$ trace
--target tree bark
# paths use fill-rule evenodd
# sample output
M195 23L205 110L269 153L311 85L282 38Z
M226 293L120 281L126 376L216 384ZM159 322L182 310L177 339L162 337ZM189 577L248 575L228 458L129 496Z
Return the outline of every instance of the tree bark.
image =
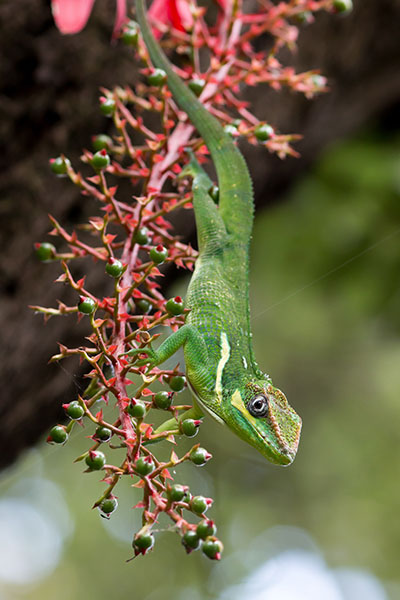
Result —
M84 385L79 366L71 361L60 366L47 365L48 358L57 351L57 340L69 346L79 345L87 331L85 323L74 326L71 319L51 319L44 328L42 319L27 309L29 304L54 305L57 298L74 302L68 289L52 282L59 274L59 266L38 264L32 255L33 242L42 240L49 229L47 213L51 213L68 228L96 212L96 205L82 197L71 184L53 177L48 168L48 159L63 152L76 162L82 148L90 145L91 135L104 131L104 119L98 111L98 87L131 84L135 81L135 66L127 48L110 44L113 5L99 2L85 31L75 37L61 36L54 26L48 2L41 0L17 0L0 5L1 48L0 75L0 156L1 220L0 313L2 337L0 365L1 394L0 413L0 468L11 464L24 449L35 443L62 416L61 403L70 401ZM267 88L246 91L255 113L284 133L300 133L305 137L297 146L302 158L282 161L257 147L243 147L255 182L256 198L259 207L273 203L311 166L325 148L336 140L353 134L369 123L381 121L386 114L393 120L400 95L400 47L398 43L399 3L392 0L358 0L353 13L345 18L324 14L302 30L295 65L297 71L316 68L329 77L331 91L310 102L298 94L276 93ZM180 222L189 215L185 210L177 219L177 230L188 231L188 225ZM104 285L89 272L90 286ZM177 274L171 271L167 278L172 279Z

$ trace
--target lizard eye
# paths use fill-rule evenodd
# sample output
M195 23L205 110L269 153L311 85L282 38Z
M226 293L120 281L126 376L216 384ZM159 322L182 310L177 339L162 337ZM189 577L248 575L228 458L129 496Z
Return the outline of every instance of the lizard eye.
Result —
M250 400L247 404L247 408L250 414L255 417L263 417L267 416L269 409L268 400L265 396L261 395L257 395Z

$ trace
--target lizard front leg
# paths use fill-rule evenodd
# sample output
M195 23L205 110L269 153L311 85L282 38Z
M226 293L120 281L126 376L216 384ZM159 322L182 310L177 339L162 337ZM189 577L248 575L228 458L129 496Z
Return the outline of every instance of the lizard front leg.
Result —
M161 364L176 353L179 348L183 346L185 355L185 359L188 378L191 384L200 395L205 392L213 389L213 379L210 372L209 365L208 353L205 341L203 337L196 327L190 324L185 324L178 330L172 334L155 350L151 348L142 349L138 348L131 350L127 353L130 356L135 356L139 354L146 354L148 358L139 358L134 363L139 366L147 364L152 367Z

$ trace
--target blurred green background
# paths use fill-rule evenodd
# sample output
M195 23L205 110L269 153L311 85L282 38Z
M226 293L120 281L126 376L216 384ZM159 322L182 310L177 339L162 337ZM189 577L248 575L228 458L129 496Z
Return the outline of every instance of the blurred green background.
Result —
M202 470L188 465L178 468L177 481L190 484L192 492L212 496L216 501L209 514L218 524L218 536L226 543L222 562L213 563L196 551L187 557L176 534L168 531L158 533L153 553L130 562L132 534L139 527L140 511L131 510L140 495L126 480L118 485L119 509L108 522L90 507L103 488L98 473L82 474L82 464L71 463L86 447L85 430L76 431L65 448L42 446L26 455L17 465L3 474L0 486L0 600L47 600L129 598L148 600L221 599L251 598L255 600L391 600L400 599L400 516L400 401L400 308L400 139L386 138L370 133L332 147L282 204L257 214L252 248L251 281L252 325L256 354L261 367L272 375L304 420L299 454L291 468L274 467L236 437L207 418L197 439L215 456ZM184 292L185 282L172 292Z

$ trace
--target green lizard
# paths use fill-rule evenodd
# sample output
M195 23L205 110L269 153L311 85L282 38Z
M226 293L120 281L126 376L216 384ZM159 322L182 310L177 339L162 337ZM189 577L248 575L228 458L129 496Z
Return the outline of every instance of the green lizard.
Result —
M154 37L148 24L143 0L136 0L136 12L142 35L153 64L166 72L168 86L177 104L187 115L202 137L209 150L216 169L219 188L219 207L215 204L209 193L212 182L193 156L185 172L192 176L193 200L198 237L199 255L186 297L186 307L190 309L185 324L163 342L157 350L145 348L147 358L138 360L136 364L160 365L183 345L188 383L196 401L192 414L202 414L197 405L225 424L241 438L257 449L271 462L287 466L294 460L300 437L301 419L288 403L286 397L258 367L252 349L248 292L249 250L254 208L252 184L244 158L218 121L210 114L176 74ZM144 351L136 349L128 353L134 355Z

